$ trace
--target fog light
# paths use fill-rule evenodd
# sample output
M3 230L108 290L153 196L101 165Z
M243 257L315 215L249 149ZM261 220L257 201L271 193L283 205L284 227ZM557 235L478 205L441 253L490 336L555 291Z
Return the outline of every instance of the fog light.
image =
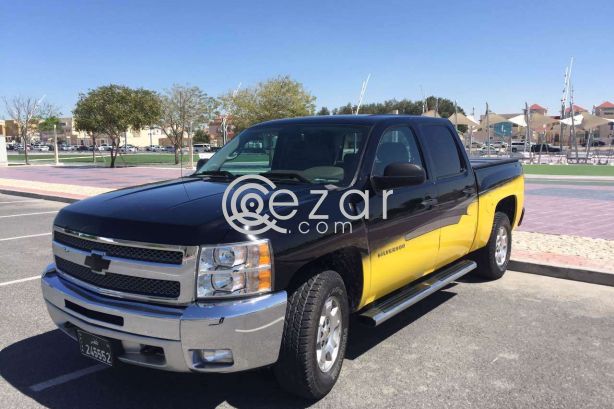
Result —
M233 355L231 350L227 349L204 349L202 350L193 350L194 361L195 367L205 367L211 365L230 365L234 363Z

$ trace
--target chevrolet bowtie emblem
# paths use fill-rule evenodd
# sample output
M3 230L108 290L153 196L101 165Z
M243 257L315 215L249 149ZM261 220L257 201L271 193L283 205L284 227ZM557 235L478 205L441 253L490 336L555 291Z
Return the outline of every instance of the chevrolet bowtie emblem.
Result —
M109 269L110 260L104 258L106 253L102 252L92 251L90 255L85 258L85 265L90 268L94 272L100 274L104 274L105 270Z

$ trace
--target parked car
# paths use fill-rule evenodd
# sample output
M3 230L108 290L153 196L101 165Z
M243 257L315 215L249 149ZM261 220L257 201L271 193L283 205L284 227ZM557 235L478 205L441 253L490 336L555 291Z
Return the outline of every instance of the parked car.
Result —
M173 181L119 190L68 205L60 210L53 223L53 261L42 273L42 296L55 325L77 342L73 350L111 366L118 362L178 372L236 372L271 366L279 383L287 390L310 400L320 399L330 391L340 375L346 352L351 313L368 325L377 326L471 271L491 281L506 273L512 245L512 231L523 218L524 177L521 164L514 160L483 159L470 161L452 124L447 119L396 115L290 118L259 124L238 134L193 175ZM273 133L277 136L269 155L250 156L251 164L240 160L244 146L255 140L271 140ZM297 199L273 209L274 192L265 181ZM251 207L264 221L248 225L232 216L251 218ZM342 229L322 233L321 225L348 224ZM365 335L376 340L402 321L376 334L376 329ZM47 349L58 350L59 337L49 338ZM313 215L326 216L327 222L310 223ZM350 140L355 153L343 152ZM459 291L457 297L471 296L471 291Z
M598 140L594 140L591 142L591 146L594 147L606 146L606 144L604 141ZM587 146L587 142L585 140L582 144L583 147L585 147Z
M84 145L80 145L79 147L78 145L77 151L83 152L84 151L88 151L89 149L89 147Z
M164 149L162 146L158 145L150 145L145 148L145 150L151 152L160 152L164 150Z
M32 150L35 151L46 152L50 150L49 147L50 146L39 144L35 144L33 145L32 146Z
M536 152L549 153L554 153L561 152L560 148L556 147L553 146L548 144L543 143L541 144L535 144L531 146L530 151L536 153Z
M99 151L110 151L112 150L112 146L107 144L101 144L98 148Z
M211 150L211 145L207 143L203 143L201 144L193 144L193 152L197 153L206 152L210 152Z
M529 149L529 145L526 141L522 140L512 140L511 145L512 151L513 153L526 151Z
M70 145L67 145L63 144L65 145L60 145L59 149L62 151L74 151L75 149L74 147Z
M134 146L129 144L121 147L120 147L119 151L122 153L135 153L139 150Z

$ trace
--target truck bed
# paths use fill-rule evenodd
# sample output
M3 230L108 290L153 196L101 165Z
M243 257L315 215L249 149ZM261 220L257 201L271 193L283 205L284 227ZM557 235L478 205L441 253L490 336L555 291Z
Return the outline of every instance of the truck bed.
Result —
M498 159L490 158L470 159L470 162L475 174L477 183L478 193L483 193L519 176L522 175L522 167L518 159L514 158Z

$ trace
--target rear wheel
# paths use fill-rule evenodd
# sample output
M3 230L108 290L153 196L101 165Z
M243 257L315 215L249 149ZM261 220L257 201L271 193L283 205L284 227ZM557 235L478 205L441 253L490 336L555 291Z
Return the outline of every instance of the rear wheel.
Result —
M494 280L502 277L507 269L511 252L512 228L508 216L504 213L500 212L496 212L489 240L486 246L475 253L475 260L478 265L475 273L480 276L487 279Z
M346 348L349 319L349 307L346 290L342 279L339 274L333 271L326 271L312 277L295 290L289 297L286 319L279 359L274 369L277 380L283 388L292 393L310 399L320 399L330 391L336 382L340 373Z

